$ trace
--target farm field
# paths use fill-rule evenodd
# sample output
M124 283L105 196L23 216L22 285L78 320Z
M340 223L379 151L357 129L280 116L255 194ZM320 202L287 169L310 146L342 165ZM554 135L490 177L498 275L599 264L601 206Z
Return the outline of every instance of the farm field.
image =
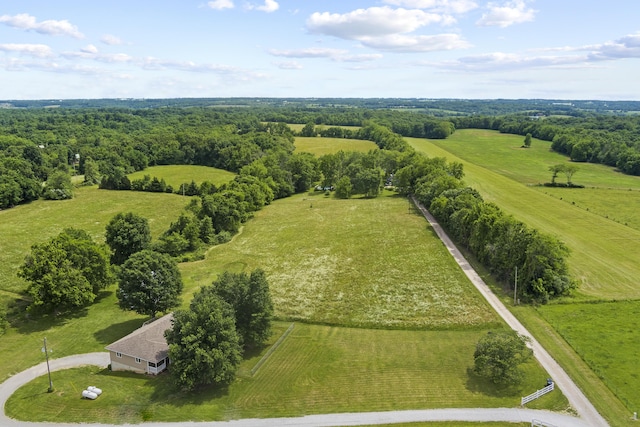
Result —
M143 171L139 171L128 175L130 180L143 179L145 175L149 175L151 178L156 177L160 179L164 179L167 184L172 186L175 192L182 183L189 183L193 180L198 184L207 181L219 186L230 181L234 178L235 174L224 170L205 166L187 165L164 165L162 166L155 166L149 167Z
M105 227L111 218L120 212L132 211L149 219L152 236L156 238L169 227L170 223L175 220L179 211L188 203L188 199L177 195L156 193L98 190L96 186L76 188L74 199L55 201L38 200L31 203L0 211L0 235L2 239L0 254L0 290L16 294L26 288L26 282L16 276L19 266L29 252L31 245L43 242L60 233L64 228L73 227L84 229L97 241L104 241Z
M308 152L320 156L327 154L334 153L341 150L346 151L368 152L371 150L377 150L378 148L376 144L370 141L359 140L355 139L335 138L313 137L295 137L295 150L298 152Z
M276 313L279 318L340 325L375 327L428 328L474 327L498 321L496 316L467 279L431 229L427 229L425 219L412 209L406 199L389 192L376 199L335 200L317 192L279 200L259 212L229 244L212 248L208 253L206 260L182 264L183 278L188 289L196 289L211 282L216 274L224 270L242 271L262 267L268 275Z
M29 420L85 422L98 419L102 422L135 423L144 421L211 420L224 420L236 418L298 416L314 413L328 413L396 410L422 408L486 407L513 407L519 405L519 392L495 392L480 380L468 374L476 341L485 331L386 331L299 324L253 377L249 373L257 358L246 361L241 368L239 379L223 390L210 389L187 394L175 390L166 374L156 378L108 371L97 368L83 368L53 373L57 394L46 394L47 378L37 379L19 390L7 403L7 413L16 416L29 412ZM567 403L561 393L553 392L527 406L534 408L564 409ZM545 379L545 373L533 362L526 367L529 380L522 385L522 390L535 390ZM77 394L89 383L99 385L105 393L89 407ZM278 323L279 332L289 325Z
M491 406L516 406L520 396L537 389L547 376L535 362L527 366L527 379L521 391L501 394L470 376L467 369L473 362L472 353L476 342L487 330L504 327L454 263L424 219L413 210L407 200L388 192L378 199L334 200L319 192L278 200L258 213L230 243L212 248L204 261L181 264L185 288L183 302L186 306L193 292L225 270L241 271L261 267L267 271L278 317L335 325L340 327L301 324L253 378L246 375L257 355L246 362L238 380L227 390L211 390L196 397L168 393L168 377L161 375L159 386L146 377L116 376L108 372L72 370L55 374L56 394L42 393L37 382L23 389L29 399L15 397L15 411L37 417L36 407L66 417L89 415L79 410L74 387L85 383L88 375L104 375L97 381L106 389L112 380L123 393L114 398L149 399L139 405L113 405L95 416L102 420L109 416L138 422L148 419L173 420L178 418L261 416L402 408ZM14 259L19 263L33 240L34 227L27 227L24 221L37 222L42 240L55 235L68 224L88 230L95 238L102 238L106 222L119 211L134 211L149 218L156 238L179 213L188 200L173 194L105 191L90 187L81 189L76 198L66 202L38 202L1 212L3 230L17 230L8 238L22 242L23 252ZM140 326L145 318L118 309L113 286L104 292L97 303L73 316L57 318L21 319L0 339L0 379L42 361L41 340L46 335L55 357L102 350L105 346ZM559 391L536 402L533 407L564 410L567 402ZM342 325L406 330L351 329ZM68 399L52 403L51 396ZM388 398L391 389L398 397Z
M640 276L640 265L637 261L637 255L640 251L640 231L592 212L582 205L577 206L545 193L546 188L528 186L488 167L475 165L475 160L470 161L456 156L434 144L431 140L406 138L417 150L432 155L463 162L465 170L465 182L479 191L487 201L495 202L507 212L536 228L556 236L566 243L572 252L569 259L570 273L580 282L576 297L591 300L612 299L640 299L640 289L635 278ZM502 169L519 169L522 162L503 160ZM515 137L492 132L498 142L506 137L512 144ZM489 143L485 148L486 157L492 157ZM593 202L594 208L605 205L606 201ZM609 168L600 172L620 176ZM588 191L590 190L567 190L570 195L575 191ZM634 215L628 207L625 215ZM577 173L573 180L579 182Z
M583 358L600 378L607 383L612 390L629 409L640 407L640 390L637 385L640 375L637 358L640 353L640 343L637 338L640 327L640 301L620 301L613 303L560 305L538 307L538 312Z

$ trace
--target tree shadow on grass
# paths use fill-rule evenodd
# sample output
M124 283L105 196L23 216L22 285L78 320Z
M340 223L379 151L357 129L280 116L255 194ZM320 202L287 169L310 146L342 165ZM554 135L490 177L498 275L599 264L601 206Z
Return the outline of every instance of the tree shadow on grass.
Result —
M504 385L496 384L487 379L476 374L472 368L467 368L467 379L466 388L470 391L476 393L481 393L489 397L504 398L518 396L521 394L521 385Z
M127 335L143 325L143 319L133 319L127 321L113 324L103 329L99 330L94 333L94 336L98 342L105 345L110 344Z
M17 301L9 307L8 320L13 328L14 328L22 334L27 334L45 331L55 327L62 326L71 320L86 317L88 314L88 308L84 307L71 311L60 313L51 313L29 312L26 309L28 304L24 301Z

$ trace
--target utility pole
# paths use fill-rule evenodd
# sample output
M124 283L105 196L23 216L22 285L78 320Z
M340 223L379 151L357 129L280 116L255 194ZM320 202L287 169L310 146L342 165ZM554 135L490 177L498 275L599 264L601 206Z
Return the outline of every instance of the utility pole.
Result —
M514 295L514 305L518 304L517 303L517 287L518 273L518 269L516 265L515 270L515 276Z
M43 341L44 345L42 351L45 353L47 366L49 382L49 386L48 391L50 393L54 391L53 386L51 378L51 375L49 363L48 352L46 344L46 336Z

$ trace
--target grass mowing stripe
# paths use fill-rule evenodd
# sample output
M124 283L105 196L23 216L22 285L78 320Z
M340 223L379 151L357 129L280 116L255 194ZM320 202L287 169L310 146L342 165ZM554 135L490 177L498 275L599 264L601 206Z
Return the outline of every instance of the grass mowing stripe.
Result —
M255 374L271 355L282 343L290 333L293 329L295 324L293 322L291 325L280 337L269 349L253 368L251 370L251 376L255 375Z

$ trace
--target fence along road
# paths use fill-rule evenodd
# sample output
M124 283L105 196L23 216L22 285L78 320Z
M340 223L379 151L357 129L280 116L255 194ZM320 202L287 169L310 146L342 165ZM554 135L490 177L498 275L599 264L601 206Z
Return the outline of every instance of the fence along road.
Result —
M577 412L591 427L604 427L609 425L564 370L505 306L490 289L465 258L432 215L412 196L413 203L420 210L466 275L493 308L511 328L530 339L530 347L534 350L534 355L542 366L551 376L556 385L562 390L571 405Z

